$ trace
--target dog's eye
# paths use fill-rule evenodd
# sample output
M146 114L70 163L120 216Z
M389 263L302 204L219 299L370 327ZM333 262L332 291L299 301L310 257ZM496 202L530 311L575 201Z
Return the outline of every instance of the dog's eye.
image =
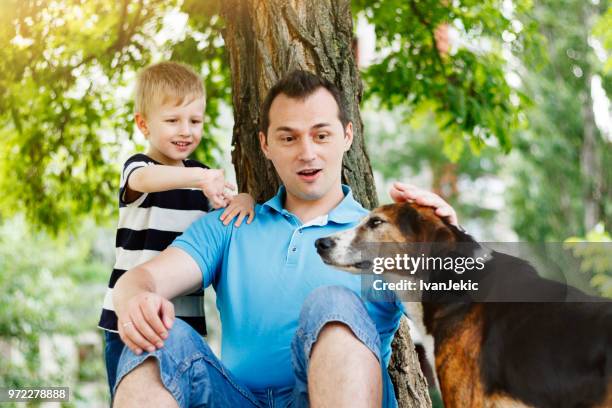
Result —
M377 227L381 224L385 222L385 221L380 218L376 217L374 217L367 221L367 226L372 229Z

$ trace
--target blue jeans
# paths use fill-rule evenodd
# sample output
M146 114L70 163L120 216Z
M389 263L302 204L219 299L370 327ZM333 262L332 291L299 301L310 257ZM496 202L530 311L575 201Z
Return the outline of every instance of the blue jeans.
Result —
M360 341L369 348L381 362L380 339L374 323L369 316L363 303L355 293L341 286L326 286L314 290L307 298L302 307L297 330L292 342L292 362L295 379L295 386L284 389L269 389L262 391L251 390L236 379L214 354L204 340L187 324L177 318L164 347L151 353L146 352L138 356L126 347L121 355L117 372L117 384L128 373L148 358L153 357L157 360L163 384L174 397L180 407L271 407L293 407L300 408L309 407L307 369L311 350L325 324L332 322L340 322L346 324ZM383 407L397 407L391 381L385 367L381 364L383 383Z

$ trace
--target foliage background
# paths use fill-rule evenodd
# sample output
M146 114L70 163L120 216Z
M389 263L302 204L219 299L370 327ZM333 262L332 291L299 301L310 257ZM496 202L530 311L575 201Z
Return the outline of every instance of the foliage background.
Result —
M208 95L204 138L195 155L204 162L231 170L229 156L232 121L229 72L218 1L96 0L0 0L0 235L0 386L34 386L40 384L73 384L78 396L72 404L104 404L105 394L100 335L94 330L108 272L113 262L113 233L119 166L128 155L144 148L144 141L132 124L131 87L137 70L152 62L172 58L192 65L203 75ZM453 204L466 227L482 240L523 240L535 242L574 240L608 241L612 223L612 123L609 96L612 91L612 13L607 0L478 0L356 0L352 1L365 93L362 108L366 139L382 202L388 201L386 189L391 180L401 179L435 190ZM40 342L58 335L66 336L78 346L77 368L71 371L46 369ZM588 253L588 248L579 253L585 276L599 293L612 297L609 252ZM94 332L98 337L92 346L82 335Z

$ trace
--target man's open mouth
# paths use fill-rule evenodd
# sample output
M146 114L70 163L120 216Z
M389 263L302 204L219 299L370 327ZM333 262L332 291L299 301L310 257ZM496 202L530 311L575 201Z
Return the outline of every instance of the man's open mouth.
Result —
M322 170L320 169L305 169L307 170L302 170L297 173L301 176L309 177L317 174Z

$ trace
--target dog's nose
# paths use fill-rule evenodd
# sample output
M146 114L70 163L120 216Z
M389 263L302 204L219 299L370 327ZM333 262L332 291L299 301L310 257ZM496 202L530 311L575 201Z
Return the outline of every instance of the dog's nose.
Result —
M315 241L315 247L320 251L325 251L330 249L334 247L335 243L333 239L328 237L324 237L326 238L320 238Z

